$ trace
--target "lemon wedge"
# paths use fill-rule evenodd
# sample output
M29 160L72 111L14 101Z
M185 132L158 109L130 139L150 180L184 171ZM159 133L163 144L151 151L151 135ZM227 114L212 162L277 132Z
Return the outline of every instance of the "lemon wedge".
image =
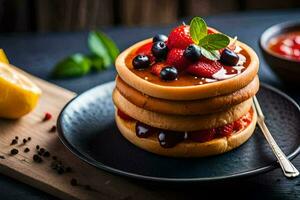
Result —
M8 65L9 62L7 57L3 49L0 49L0 62L7 63Z
M34 84L31 80L19 72L14 69L9 65L2 62L0 62L0 117L12 119L20 118L34 109L38 102L41 92L40 88Z

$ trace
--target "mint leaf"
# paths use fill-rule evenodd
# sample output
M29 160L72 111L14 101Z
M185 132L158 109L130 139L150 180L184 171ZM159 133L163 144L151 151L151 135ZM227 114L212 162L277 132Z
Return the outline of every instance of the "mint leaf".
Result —
M102 58L98 56L93 54L94 55L90 55L89 58L91 61L91 68L97 71L100 71L105 69L108 67L105 67L103 63L103 59Z
M194 43L199 44L199 41L207 35L207 26L205 22L202 18L198 17L194 17L196 18L193 18L190 24L190 34Z
M220 59L220 55L219 51L215 50L212 50L210 51L202 47L200 47L201 51L201 54L207 58L208 59L215 61Z
M90 71L91 63L90 59L87 57L81 54L75 54L73 55L68 57L59 62L55 67L55 68L53 72L53 76L57 78L74 77L81 76L86 74Z
M200 40L199 45L203 47L207 50L211 51L212 50L218 50L224 48L228 46L230 42L229 38L225 35L223 34L217 33L215 34L211 34L207 35L203 38Z
M115 44L108 36L101 32L97 31L91 31L88 38L88 44L91 51L93 53L97 55L103 59L103 64L106 68L107 67L113 63L118 55L119 54L119 50Z

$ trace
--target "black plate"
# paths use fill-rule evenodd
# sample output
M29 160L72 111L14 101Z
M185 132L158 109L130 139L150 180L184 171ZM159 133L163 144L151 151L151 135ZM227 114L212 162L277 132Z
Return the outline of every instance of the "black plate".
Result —
M114 117L114 107L111 98L112 91L115 83L111 82L106 84L96 87L80 95L67 104L61 113L58 119L58 130L61 141L79 158L96 167L107 171L126 176L139 179L157 181L188 182L219 180L252 175L268 171L277 167L277 162L267 143L259 129L256 129L254 134L251 139L239 148L222 155L204 158L185 159L179 158L170 158L156 155L145 151L136 147L125 139L119 132L115 124ZM300 151L299 143L300 139L300 117L299 106L289 97L276 89L266 85L262 85L257 95L266 116L266 122L276 141L290 159L294 158Z

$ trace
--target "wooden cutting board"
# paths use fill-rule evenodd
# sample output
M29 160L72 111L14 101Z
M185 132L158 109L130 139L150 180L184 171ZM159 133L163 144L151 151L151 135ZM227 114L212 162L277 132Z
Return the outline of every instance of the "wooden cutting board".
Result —
M0 173L7 175L46 192L62 199L156 199L160 198L143 188L138 184L125 178L113 175L101 170L95 168L83 162L70 153L60 141L56 133L49 132L52 126L56 124L57 117L65 104L77 94L32 76L30 77L43 91L39 104L35 110L21 119L17 120L0 120L0 158ZM56 156L66 166L70 166L73 171L59 175L56 171L51 168L51 164L53 160L52 156ZM37 163L33 161L33 155L37 153L36 145L45 148L52 155L48 158L43 158L43 162ZM42 121L46 112L51 113L53 117L47 121ZM16 135L20 138L17 145L9 145ZM9 151L13 148L19 149L19 154L11 156ZM70 182L72 178L76 179L80 186L72 186ZM27 138L31 136L31 140L24 145L22 142L23 138ZM25 154L24 150L27 147L31 150ZM84 187L89 184L91 189Z

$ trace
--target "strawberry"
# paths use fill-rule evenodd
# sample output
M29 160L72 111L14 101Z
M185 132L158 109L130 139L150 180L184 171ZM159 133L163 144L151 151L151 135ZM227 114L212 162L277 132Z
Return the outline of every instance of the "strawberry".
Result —
M219 62L210 60L205 58L203 58L198 61L199 62L194 63L187 68L187 72L191 74L199 77L212 78L213 73L214 74L222 68L222 66Z
M222 127L217 128L217 131L218 135L223 136L228 136L232 134L234 127L234 123L230 123L228 124L227 124Z
M196 131L190 132L188 133L189 137L189 139L190 139L197 142L206 142L211 140L215 138L216 134L216 129L212 128L212 129Z
M151 42L146 44L145 44L139 48L136 52L136 54L148 55L151 54L152 43Z
M185 50L176 48L174 48L170 50L167 56L166 62L167 64L175 67L179 70L186 68L189 64L189 62L183 55Z
M118 116L124 120L133 120L133 118L129 116L119 109L117 111Z
M181 25L173 29L170 33L168 38L167 45L169 49L176 48L184 49L191 44L193 44L193 41L190 35L189 30L189 26L185 25Z
M160 76L160 73L163 68L167 66L165 63L157 62L159 63L156 63L151 66L151 73L157 76Z
M207 30L207 34L211 34L215 33L215 31L209 28Z
M155 59L151 52L152 44L153 43L148 43L146 44L145 44L139 48L136 52L137 55L147 55L149 58L151 63L155 61Z

